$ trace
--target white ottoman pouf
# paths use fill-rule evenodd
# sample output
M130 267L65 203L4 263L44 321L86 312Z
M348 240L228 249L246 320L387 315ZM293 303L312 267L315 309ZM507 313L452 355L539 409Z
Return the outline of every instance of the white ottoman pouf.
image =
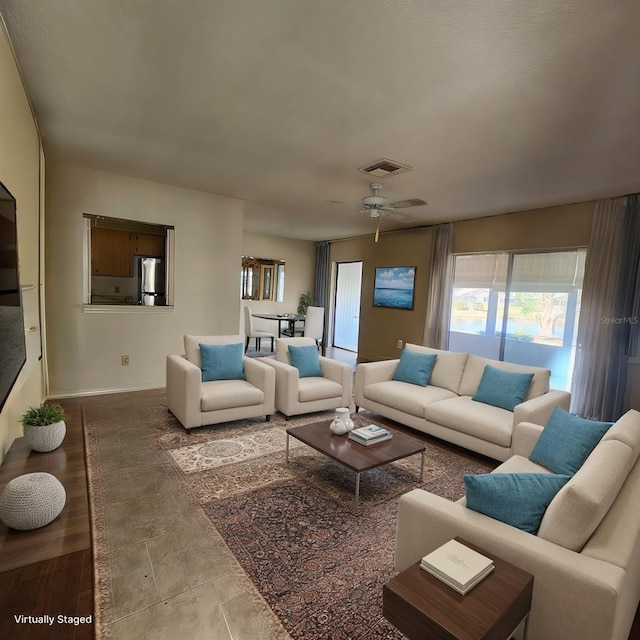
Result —
M64 508L66 500L66 493L62 484L52 474L40 472L27 474L15 478L7 484L0 498L0 518L8 527L19 530L30 530L45 526L54 520Z

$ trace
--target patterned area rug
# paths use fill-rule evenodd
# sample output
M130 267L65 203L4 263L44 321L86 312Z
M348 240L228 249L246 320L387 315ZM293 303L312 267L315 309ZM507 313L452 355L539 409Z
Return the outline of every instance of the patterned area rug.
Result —
M191 437L169 425L170 429L156 441L170 456L193 495L273 611L293 638L308 640L351 640L398 639L403 637L382 617L382 586L394 573L393 562L398 496L419 485L421 458L419 454L363 474L360 486L360 513L354 514L355 474L294 439L290 439L290 464L285 464L286 427L329 419L333 412L285 420L279 417L267 424L248 421L193 431ZM427 443L423 488L454 501L463 495L462 475L488 472L492 467ZM371 416L360 414L354 417L358 427L371 422Z
M188 435L166 408L164 394L160 391L137 396L134 402L114 411L113 400L96 398L85 409L85 429L97 575L97 630L101 629L100 608L109 608L106 542L100 528L105 509L100 488L100 456L97 433L105 429L134 427L149 435L149 447L167 467L167 473L179 479L212 528L212 535L221 537L259 593L292 638L308 640L396 640L402 637L382 616L382 585L395 573L393 562L398 496L419 485L421 455L417 455L362 474L360 485L360 515L354 513L355 474L296 440L290 438L290 463L285 462L286 428L332 418L333 412L301 416L286 421L278 413L270 423L257 419L195 429ZM454 501L463 495L462 475L489 472L491 465L427 443L423 488ZM372 422L372 416L360 413L354 419L358 426Z

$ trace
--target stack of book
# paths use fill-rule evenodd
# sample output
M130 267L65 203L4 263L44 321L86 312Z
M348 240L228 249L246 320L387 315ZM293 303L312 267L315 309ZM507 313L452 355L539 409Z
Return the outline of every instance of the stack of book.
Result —
M475 551L455 540L451 540L421 559L420 567L460 593L464 595L494 570L494 564L492 560Z
M377 425L372 424L354 429L350 432L348 437L356 442L367 446L381 442L392 438L392 433L386 429Z

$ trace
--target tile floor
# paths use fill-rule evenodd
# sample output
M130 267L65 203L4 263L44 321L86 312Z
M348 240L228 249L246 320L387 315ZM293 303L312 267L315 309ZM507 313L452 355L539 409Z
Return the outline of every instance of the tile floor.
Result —
M289 638L272 615L256 602L256 592L220 539L212 535L210 527L191 505L179 482L167 474L165 465L156 454L150 455L148 436L133 428L130 414L135 414L135 406L126 407L128 394L119 394L118 412L124 417L119 428L99 431L98 444L103 465L109 465L103 474L103 490L109 547L113 612L108 624L109 638L116 640L150 639L270 640ZM356 353L330 348L327 355L355 366ZM104 395L82 400L86 407L95 402L104 402ZM135 394L130 394L131 403L135 403Z
M118 640L148 639L267 640L287 638L286 633L274 626L274 619L256 603L255 592L222 541L213 534L190 503L177 479L170 476L158 453L150 455L149 440L140 430L131 429L131 420L123 419L120 427L98 432L98 444L103 465L103 491L108 540L108 552L111 568L112 616L108 623L108 637ZM118 411L127 414L125 393L119 396ZM85 406L101 399L86 398Z

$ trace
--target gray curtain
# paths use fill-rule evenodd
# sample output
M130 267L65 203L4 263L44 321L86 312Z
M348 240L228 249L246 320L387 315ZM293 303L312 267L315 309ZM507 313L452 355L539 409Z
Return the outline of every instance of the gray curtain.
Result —
M326 346L327 326L328 319L327 308L327 295L329 280L329 265L330 241L321 241L316 243L316 258L315 277L314 298L315 306L325 307L324 326L323 336L321 346L323 354Z
M600 420L614 421L623 413L626 382L627 359L638 345L638 317L639 311L640 211L638 195L601 201L596 205L589 248L587 252L572 390L571 410L583 417Z
M431 348L448 349L448 343L450 310L453 282L453 259L452 255L453 227L452 222L433 226L433 235L427 310L423 343Z
M326 307L329 275L329 252L330 244L328 240L315 243L317 248L316 253L315 279L314 298L315 306Z

